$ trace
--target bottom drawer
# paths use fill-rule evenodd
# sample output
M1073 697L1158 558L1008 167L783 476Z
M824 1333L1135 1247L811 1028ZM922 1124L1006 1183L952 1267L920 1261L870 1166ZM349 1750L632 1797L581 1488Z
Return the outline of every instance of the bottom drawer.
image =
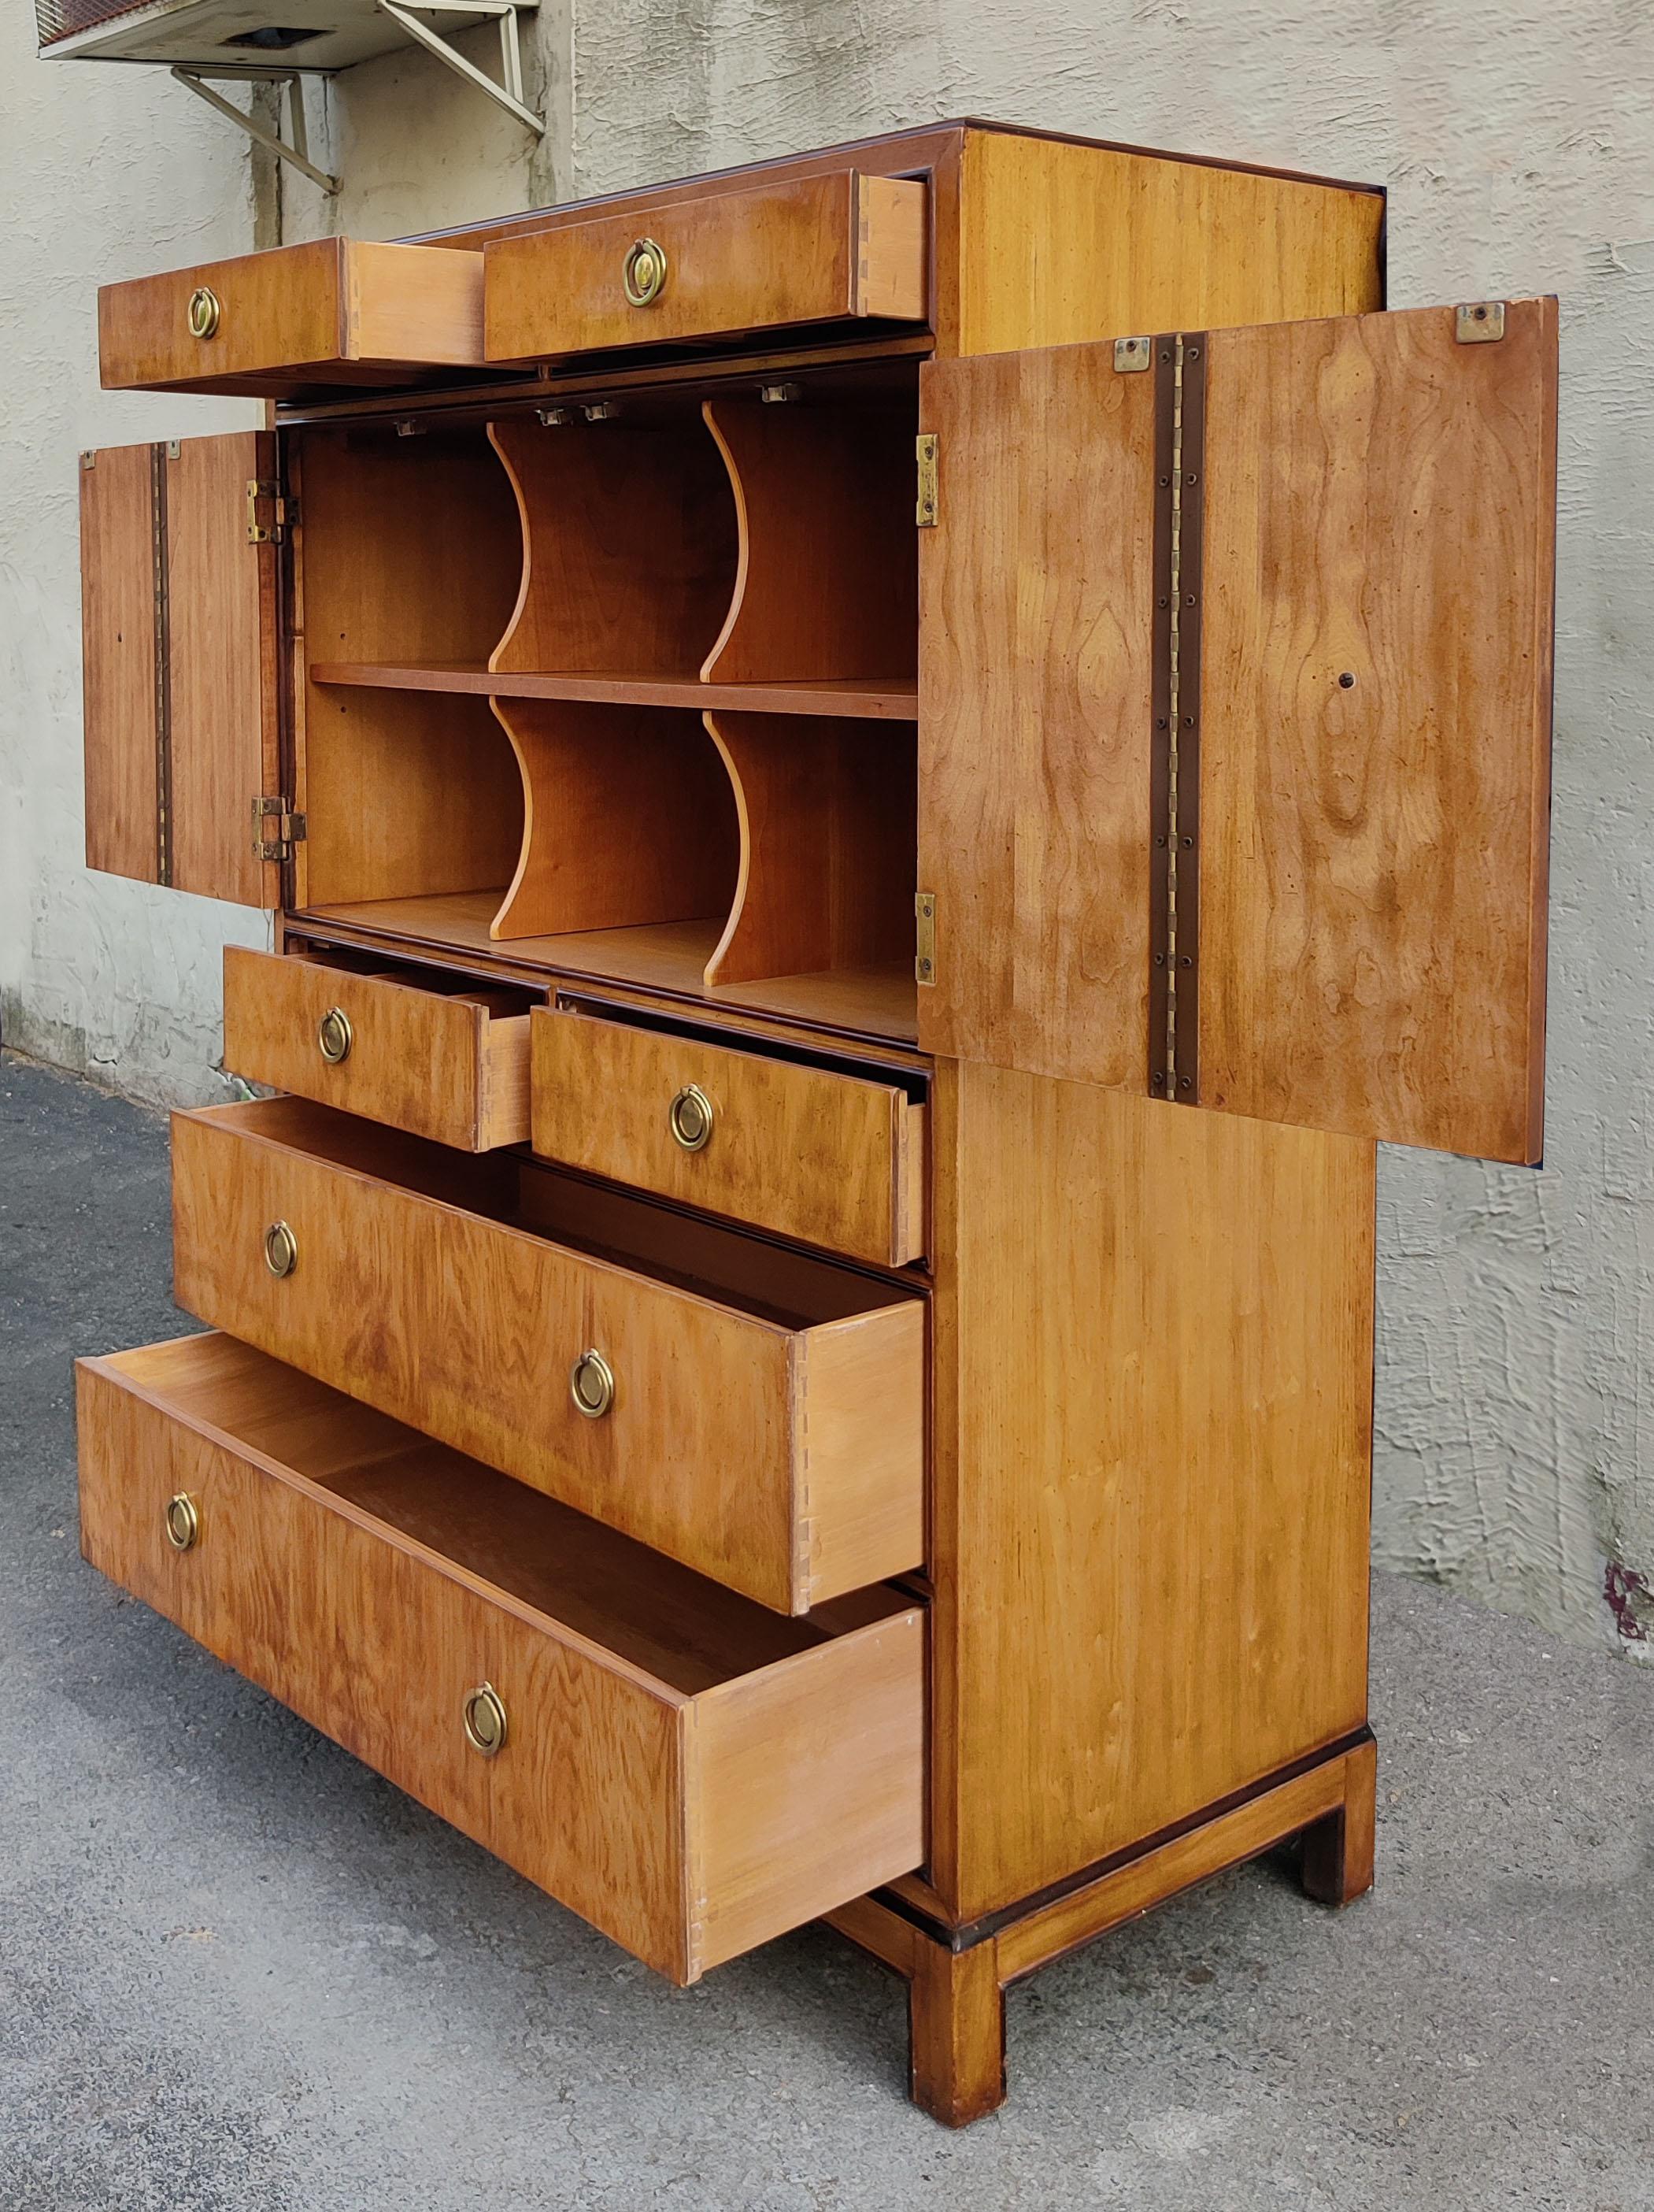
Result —
M207 1334L78 1364L82 1549L90 1562L404 1789L677 1984L918 1865L923 1856L923 1612L877 1588L796 1620L779 1616L226 1336Z

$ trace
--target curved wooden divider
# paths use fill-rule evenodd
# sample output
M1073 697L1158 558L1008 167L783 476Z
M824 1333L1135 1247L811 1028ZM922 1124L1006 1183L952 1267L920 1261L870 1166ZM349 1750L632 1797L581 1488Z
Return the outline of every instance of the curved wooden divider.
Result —
M704 420L724 461L736 505L738 556L728 615L700 672L708 682L911 678L916 665L918 621L912 408L861 408L804 400L777 404L738 398L705 400Z
M521 852L515 874L489 929L495 939L712 918L727 913L737 878L739 842L736 809L725 776L694 711L564 702L512 700L493 702L522 770L524 819Z
M917 734L913 726L709 710L703 717L729 771L740 830L739 868L728 923L704 973L706 985L738 983L833 969L868 969L912 958L917 835Z
M488 434L516 494L523 534L523 577L511 621L489 659L489 670L693 676L729 606L737 564L736 523L725 471L698 418L683 416L547 427L530 416L490 422Z

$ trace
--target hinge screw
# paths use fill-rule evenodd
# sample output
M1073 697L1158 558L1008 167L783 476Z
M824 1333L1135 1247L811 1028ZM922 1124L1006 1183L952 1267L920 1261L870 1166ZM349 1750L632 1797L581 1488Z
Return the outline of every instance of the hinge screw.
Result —
M1181 1091L1187 1091L1192 1088L1191 1078L1184 1076L1178 1079L1178 1087Z
M1353 672L1346 672L1340 674L1338 680L1340 687L1347 690L1354 687L1356 680Z

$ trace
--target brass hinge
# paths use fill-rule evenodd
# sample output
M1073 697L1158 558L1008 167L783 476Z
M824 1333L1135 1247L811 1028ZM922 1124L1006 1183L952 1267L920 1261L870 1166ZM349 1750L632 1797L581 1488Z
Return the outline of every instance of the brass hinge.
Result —
M1456 341L1462 343L1497 342L1505 337L1506 307L1504 301L1483 301L1461 304L1456 307Z
M932 892L921 890L915 895L917 946L915 969L917 981L923 986L934 986L936 981L936 896Z
M279 480L246 479L245 483L246 513L246 541L252 545L282 542L290 524L297 523L297 504L286 497ZM258 520L258 508L262 502L270 502L274 511L268 526Z
M260 795L251 801L253 836L252 847L255 856L263 860L287 861L292 858L292 847L306 837L306 815L293 811L293 802L287 798ZM277 835L272 838L262 835L265 823L273 819L277 823Z
M920 528L936 526L938 520L938 438L936 434L919 434L916 441L918 481L917 523Z

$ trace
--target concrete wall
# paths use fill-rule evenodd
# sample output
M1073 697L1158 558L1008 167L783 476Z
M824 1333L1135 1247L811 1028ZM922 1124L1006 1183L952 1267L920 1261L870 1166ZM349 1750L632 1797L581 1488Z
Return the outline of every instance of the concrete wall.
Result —
M1552 288L1564 296L1549 1155L1541 1175L1392 1152L1383 1160L1375 1522L1378 1559L1637 1658L1654 1652L1654 1173L1646 1102L1654 1089L1649 900L1654 886L1650 380L1654 320L1654 19L1623 0L1410 0L1298 7L1281 0L864 0L855 9L776 0L546 0L532 42L554 131L539 149L422 56L379 63L311 95L315 135L346 175L340 204L288 179L279 215L288 238L338 227L379 236L966 112L1383 180L1390 186L1390 267L1394 305ZM209 404L97 395L90 307L95 281L252 242L248 166L225 125L149 72L35 67L21 19L6 15L0 183L42 217L8 246L3 278L10 340L0 630L9 678L0 708L0 1006L10 1040L148 1096L202 1096L212 1088L217 945L234 913L88 876L80 869L73 453L81 445L210 426Z

